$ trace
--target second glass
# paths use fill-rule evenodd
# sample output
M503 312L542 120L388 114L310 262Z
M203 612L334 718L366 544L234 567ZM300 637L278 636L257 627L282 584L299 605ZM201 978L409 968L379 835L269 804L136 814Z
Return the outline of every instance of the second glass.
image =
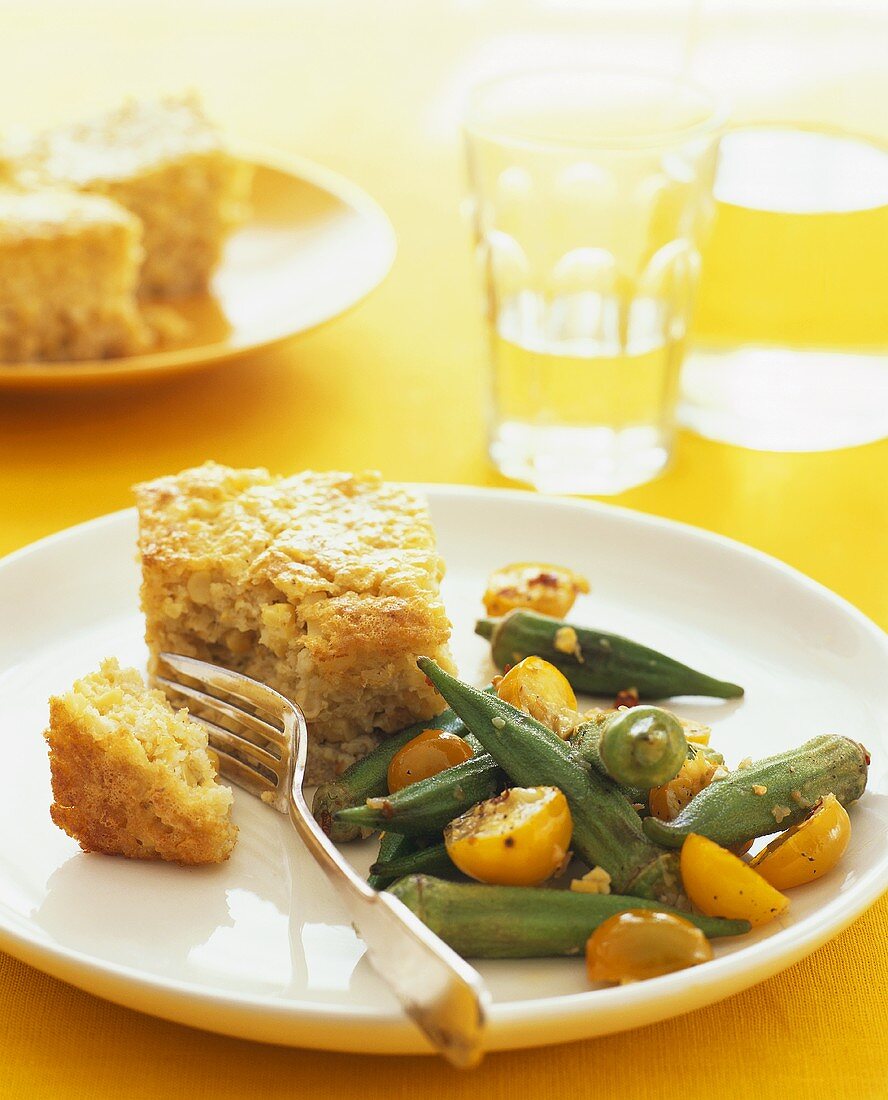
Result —
M479 259L483 268L491 343L492 397L490 448L493 461L504 474L551 492L613 494L652 478L666 467L672 450L678 381L699 267L699 246L711 213L713 176L723 120L710 94L684 81L627 72L537 72L504 78L475 90L465 125Z

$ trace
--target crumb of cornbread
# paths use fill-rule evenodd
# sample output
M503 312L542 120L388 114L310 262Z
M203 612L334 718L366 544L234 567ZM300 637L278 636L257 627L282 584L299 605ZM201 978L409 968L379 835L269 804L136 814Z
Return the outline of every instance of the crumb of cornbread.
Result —
M453 669L448 647L450 628L438 587L444 571L424 498L412 489L384 482L377 473L304 473L281 479L262 469L238 470L212 463L136 487L140 517L141 595L147 622L147 641L154 661L163 649L202 658L255 677L302 705L309 728L308 782L331 778L374 747L384 735L440 712L444 702L416 666L417 655L430 655L446 668Z
M47 183L104 195L125 207L143 223L145 259L141 269L139 292L144 297L176 297L205 290L220 258L224 242L232 227L244 219L253 168L228 152L218 131L208 120L195 96L183 96L152 100L130 100L117 109L79 123L56 127L37 135L15 160L18 177L26 186Z
M142 350L151 339L133 297L142 255L139 221L118 205L102 197L48 189L26 192L13 188L0 188L0 361L91 359L130 354Z
M149 689L136 669L121 669L116 659L104 659L99 670L78 680L67 694L50 699L50 724L45 734L49 747L53 791L52 820L86 850L141 859L174 861L186 864L218 863L228 858L236 841L237 828L229 819L233 792L216 782L216 771L207 752L206 731L182 710L175 713L161 691Z

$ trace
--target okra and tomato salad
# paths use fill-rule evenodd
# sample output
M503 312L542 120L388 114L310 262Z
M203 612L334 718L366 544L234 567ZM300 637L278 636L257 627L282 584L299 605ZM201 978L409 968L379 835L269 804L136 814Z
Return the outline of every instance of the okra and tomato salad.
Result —
M419 723L390 738L315 795L315 815L334 840L345 841L375 830L381 832L379 855L371 870L371 884L394 894L461 955L477 958L513 958L584 954L591 981L638 981L711 959L710 939L742 934L787 912L791 891L830 873L849 844L851 826L846 807L864 793L869 757L860 743L838 735L818 736L788 751L729 770L710 740L710 730L638 698L686 694L738 697L743 689L695 671L625 639L578 629L514 602L533 567L520 563L519 582L485 601L506 614L492 629L479 629L495 644L507 628L506 650L493 659L505 672L483 691L460 681L425 657L417 662L449 707L431 723ZM546 609L566 609L586 582L563 569L558 583L545 584ZM580 715L575 692L602 691L602 676L622 704ZM595 659L589 635L594 633L604 669L573 667ZM747 853L754 840L776 833L776 837L750 859ZM642 693L631 679L643 664L649 672ZM559 651L575 663L547 659Z

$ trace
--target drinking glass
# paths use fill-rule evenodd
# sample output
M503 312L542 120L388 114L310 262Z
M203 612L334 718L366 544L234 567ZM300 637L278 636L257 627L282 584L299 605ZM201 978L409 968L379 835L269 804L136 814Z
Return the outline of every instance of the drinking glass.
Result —
M652 478L667 466L673 446L677 389L699 269L701 241L711 214L713 178L724 113L709 92L685 80L626 71L560 70L511 75L478 88L471 97L465 131L478 255L483 273L490 338L491 401L490 454L502 473L550 492L613 494Z
M706 436L755 448L786 451L824 450L869 442L888 435L888 300L884 289L888 265L888 146L854 134L784 122L736 127L723 138L716 181L714 227L704 251L704 269L694 327L694 348L685 366L679 414L683 422Z

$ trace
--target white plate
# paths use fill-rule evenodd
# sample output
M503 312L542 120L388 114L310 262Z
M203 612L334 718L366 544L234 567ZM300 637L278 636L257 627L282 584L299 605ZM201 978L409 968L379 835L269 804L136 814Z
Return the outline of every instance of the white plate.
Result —
M137 596L134 513L124 511L72 529L23 550L0 563L0 685L4 762L0 778L0 945L25 961L103 997L187 1024L249 1038L343 1051L420 1052L428 1048L371 970L344 913L281 815L237 791L234 814L242 832L232 859L220 868L188 869L88 855L51 824L49 772L42 738L47 698L111 653L140 666L145 658ZM640 1025L705 1005L780 971L838 932L888 885L888 759L886 638L871 622L839 598L780 563L723 539L673 523L594 504L550 500L529 494L432 486L428 493L448 569L445 591L461 673L479 683L490 677L485 644L471 633L485 579L491 568L515 559L561 560L591 577L594 591L577 605L575 618L636 638L748 689L743 702L676 705L679 713L706 718L730 763L789 747L821 732L840 731L864 741L873 752L869 790L852 812L854 836L841 866L822 882L794 891L789 915L751 936L717 945L715 962L688 971L621 988L589 990L580 960L493 962L479 966L495 997L486 1043L491 1050L558 1042ZM368 844L355 857L366 866L373 851Z

